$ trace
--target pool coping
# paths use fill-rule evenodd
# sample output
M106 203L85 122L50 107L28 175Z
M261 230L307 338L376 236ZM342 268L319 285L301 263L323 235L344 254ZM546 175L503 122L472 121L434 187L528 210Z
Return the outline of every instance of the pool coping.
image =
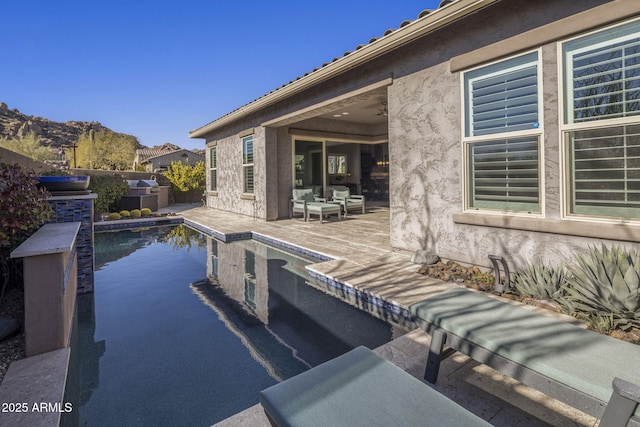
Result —
M299 255L316 260L316 262L306 266L308 284L345 302L386 321L408 328L416 327L411 314L408 309L392 300L354 285L345 280L326 274L314 267L321 263L338 260L339 258L276 238L260 233L252 231L228 233L224 233L185 218L183 223L193 228L226 243L243 240L254 240Z

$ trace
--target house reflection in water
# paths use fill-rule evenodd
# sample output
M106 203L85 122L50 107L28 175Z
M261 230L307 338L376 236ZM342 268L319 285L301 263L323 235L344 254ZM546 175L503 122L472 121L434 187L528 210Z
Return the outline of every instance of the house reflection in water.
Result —
M389 341L396 335L391 325L316 289L306 284L307 274L305 267L313 261L274 248L253 240L225 243L209 238L207 272L209 280L192 284L192 288L200 297L241 340L251 352L254 358L262 364L271 376L280 381L335 357L359 345L375 348Z

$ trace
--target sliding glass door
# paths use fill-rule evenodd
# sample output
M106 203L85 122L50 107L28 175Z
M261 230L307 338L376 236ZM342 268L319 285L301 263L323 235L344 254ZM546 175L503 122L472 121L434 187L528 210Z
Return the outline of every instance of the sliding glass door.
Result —
M295 172L294 183L294 188L309 188L313 189L315 194L322 197L324 184L324 144L320 141L311 141L295 140L294 161Z

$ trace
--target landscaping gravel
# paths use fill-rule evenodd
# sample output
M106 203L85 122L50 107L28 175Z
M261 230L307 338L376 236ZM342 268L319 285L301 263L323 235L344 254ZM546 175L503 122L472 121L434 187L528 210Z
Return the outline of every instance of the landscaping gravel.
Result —
M23 329L21 326L19 333L0 341L0 384L10 364L15 361L26 357L25 350L25 339ZM24 301L22 289L13 288L8 290L0 303L0 317L18 319L21 325L24 325Z

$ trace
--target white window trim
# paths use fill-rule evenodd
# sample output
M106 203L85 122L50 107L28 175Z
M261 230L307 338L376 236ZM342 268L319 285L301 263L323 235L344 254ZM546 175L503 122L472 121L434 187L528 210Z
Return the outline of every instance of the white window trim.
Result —
M570 131L598 128L621 126L640 123L640 115L626 117L573 123L573 119L568 119L567 100L565 94L565 83L568 79L569 68L565 70L563 44L596 34L609 29L632 23L640 20L640 18L635 18L596 29L563 40L559 40L556 44L558 84L558 138L560 150L560 181L561 219L565 220L591 222L605 224L625 224L640 225L640 219L599 216L595 215L577 214L571 212L571 172L569 146L567 135ZM608 42L601 42L592 46L603 46Z
M478 214L520 216L535 218L544 218L545 206L545 175L544 171L545 165L544 132L544 102L542 54L542 49L539 48L524 52L474 67L460 73L461 103L462 118L460 131L462 138L461 150L462 160L461 164L463 181L462 186L462 210L466 213ZM465 74L469 72L530 54L537 52L538 113L538 127L534 130L524 130L477 136L466 136L466 127L468 111L466 103L467 89L465 82ZM538 178L539 198L539 212L512 211L472 207L470 203L471 196L470 191L470 168L468 152L470 143L482 142L508 138L518 138L519 137L537 135L538 143L539 174Z
M255 195L255 143L254 136L252 133L251 135L247 135L241 138L241 144L242 166L242 195ZM244 163L245 147L245 141L251 137L252 145L252 155L253 161L250 163ZM248 191L245 187L246 177L246 172L248 167L251 167L253 171L253 187L252 191Z
M209 163L209 191L217 193L218 189L217 160L218 153L217 152L217 145L216 145L209 147L209 153L208 157ZM215 168L212 162L211 153L215 150L216 163ZM214 187L211 178L213 172L215 172L216 178L216 185L214 189Z

